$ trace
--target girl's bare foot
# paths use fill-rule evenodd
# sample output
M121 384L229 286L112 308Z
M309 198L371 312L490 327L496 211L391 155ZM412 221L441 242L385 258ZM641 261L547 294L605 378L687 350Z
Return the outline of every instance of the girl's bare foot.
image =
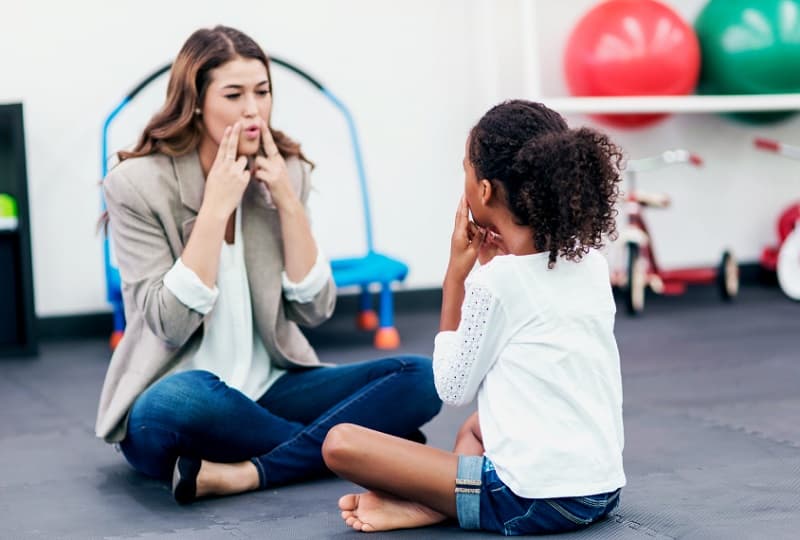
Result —
M429 526L444 521L447 516L421 504L393 497L384 493L367 492L360 494L349 494L339 498L339 506L342 511L341 514L347 525L358 531L370 532Z

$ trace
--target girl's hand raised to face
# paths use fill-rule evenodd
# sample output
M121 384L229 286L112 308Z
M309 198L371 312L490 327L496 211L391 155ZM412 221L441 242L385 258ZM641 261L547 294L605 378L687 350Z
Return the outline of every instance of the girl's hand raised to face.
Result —
M506 255L508 252L503 240L502 236L491 231L486 231L484 240L480 247L478 258L478 262L482 265L484 265L491 261L496 255Z
M256 156L255 160L254 177L265 186L273 202L278 209L284 208L288 204L298 199L292 187L286 163L275 143L270 130L266 122L262 120L261 124L262 146L266 156Z
M462 195L456 214L454 228L451 240L451 250L446 279L451 279L463 281L474 266L486 237L486 230L475 225L469 218L469 210L465 199Z
M238 144L242 125L238 122L232 126L227 127L224 132L218 148L216 156L206 180L203 202L203 207L207 208L216 213L221 218L228 218L237 207L250 180L250 174L246 169L247 159L243 156L237 158Z

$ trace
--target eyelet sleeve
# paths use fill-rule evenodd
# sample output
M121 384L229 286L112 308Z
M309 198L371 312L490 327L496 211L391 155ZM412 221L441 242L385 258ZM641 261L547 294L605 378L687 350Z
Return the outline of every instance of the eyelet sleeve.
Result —
M484 377L499 356L504 337L506 323L504 313L497 299L485 285L468 285L461 311L461 319L457 331L441 331L435 338L433 361L434 379L438 394L444 402L453 405L462 405L470 402L474 397Z

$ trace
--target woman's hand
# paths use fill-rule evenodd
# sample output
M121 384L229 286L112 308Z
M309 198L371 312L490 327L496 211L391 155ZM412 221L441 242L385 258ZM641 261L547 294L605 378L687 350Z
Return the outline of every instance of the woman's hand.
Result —
M451 253L445 280L452 280L463 282L474 266L486 237L486 230L479 227L470 221L468 207L464 196L462 196L456 213L454 229L451 239Z
M239 138L242 125L238 122L225 129L213 163L207 175L202 205L191 234L181 255L182 262L197 275L207 287L211 288L215 286L218 275L221 247L230 218L240 203L244 192L250 181L250 173L245 168L248 160L243 156L237 158Z
M292 187L286 163L275 143L267 123L262 118L261 123L262 146L266 156L256 156L254 163L254 177L264 185L276 207L281 210L292 204L299 202L297 195Z
M224 132L214 161L208 174L206 181L203 202L203 207L209 210L222 219L227 219L238 206L245 190L249 184L250 174L246 169L247 159L243 156L237 158L238 144L242 125L238 122L232 126L227 127Z
M318 256L318 249L312 234L306 211L298 193L299 189L293 187L286 163L279 151L266 122L261 120L262 147L266 156L257 156L254 161L254 178L262 184L278 211L283 239L283 248L284 270L289 280L295 283L300 283L314 267Z

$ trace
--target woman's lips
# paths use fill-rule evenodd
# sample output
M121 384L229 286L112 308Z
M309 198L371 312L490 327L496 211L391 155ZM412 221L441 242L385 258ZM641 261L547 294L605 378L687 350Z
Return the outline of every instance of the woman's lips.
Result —
M244 132L245 136L249 139L256 139L259 137L260 133L260 128L256 126L252 126L254 127L249 127L244 130Z

